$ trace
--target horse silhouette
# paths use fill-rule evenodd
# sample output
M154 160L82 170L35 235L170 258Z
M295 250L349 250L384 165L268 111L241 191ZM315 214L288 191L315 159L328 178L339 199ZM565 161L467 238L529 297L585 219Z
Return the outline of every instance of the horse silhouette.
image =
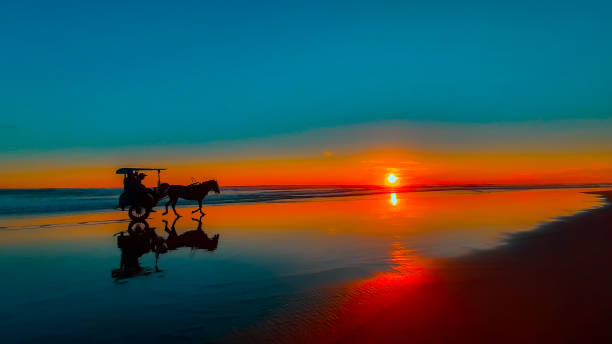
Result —
M199 208L191 212L193 213L200 211L201 215L206 215L202 210L202 201L211 190L218 194L220 191L219 186L216 180L209 180L202 183L195 183L187 186L179 185L170 185L167 190L167 194L169 199L165 206L166 211L161 215L166 215L168 212L168 208L169 204L172 204L172 208L176 216L180 217L175 208L177 202L179 198L187 200L197 200L198 202Z

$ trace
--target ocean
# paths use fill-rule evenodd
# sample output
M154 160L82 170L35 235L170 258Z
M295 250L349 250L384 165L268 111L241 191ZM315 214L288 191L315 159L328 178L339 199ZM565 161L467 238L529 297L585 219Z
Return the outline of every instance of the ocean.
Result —
M50 188L46 189L0 189L0 215L15 215L55 213L71 213L75 212L109 210L117 208L118 198L123 189L115 188ZM265 202L286 201L319 197L335 197L361 195L380 193L381 189L365 187L346 187L342 188L334 187L229 187L222 189L222 193L218 195L213 193L209 194L205 199L205 204L219 204ZM196 204L194 201L179 200L178 205ZM163 206L166 201L162 200L157 206Z
M488 186L427 186L400 188L394 190L373 186L239 186L221 188L221 194L210 193L206 198L204 204L256 203L261 202L284 202L316 198L359 196L381 194L397 192L458 191L462 190L478 192L483 192L499 190L521 190L532 189L532 187ZM0 189L0 216L13 215L66 213L110 210L116 208L122 189L118 188L46 188L44 189ZM178 206L195 205L194 201L179 200ZM550 187L539 187L539 189L552 189L561 187L552 186ZM162 199L157 206L163 206L166 201ZM583 188L586 186L577 186L574 188Z

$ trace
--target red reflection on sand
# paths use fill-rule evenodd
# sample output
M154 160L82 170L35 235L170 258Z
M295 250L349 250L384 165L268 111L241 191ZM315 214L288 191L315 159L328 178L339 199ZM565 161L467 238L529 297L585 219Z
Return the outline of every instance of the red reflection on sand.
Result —
M380 273L371 278L354 282L348 285L342 293L341 301L331 304L329 308L318 312L328 319L319 321L321 325L311 329L309 334L297 342L316 342L321 343L350 342L392 342L397 334L396 323L386 322L382 319L388 317L394 319L399 318L418 322L424 319L433 317L442 303L449 299L448 293L437 290L436 299L422 297L428 285L437 284L436 270L431 260L418 255L416 251L405 248L400 242L393 242L390 254L390 261L392 265L392 271ZM401 314L397 314L398 309L394 307L399 303L409 305L409 308L401 308ZM354 333L360 334L357 338L351 338ZM437 306L432 301L439 301ZM295 337L290 341L296 341Z
M612 336L609 325L612 301L610 290L611 280L609 270L612 214L610 205L589 212L578 214L564 220L548 224L533 232L513 236L509 244L498 249L479 251L459 258L428 260L394 242L390 255L394 271L351 284L341 293L342 300L318 313L325 317L302 338L292 338L289 342L330 343L587 343L609 343ZM608 201L612 200L612 193L607 193Z

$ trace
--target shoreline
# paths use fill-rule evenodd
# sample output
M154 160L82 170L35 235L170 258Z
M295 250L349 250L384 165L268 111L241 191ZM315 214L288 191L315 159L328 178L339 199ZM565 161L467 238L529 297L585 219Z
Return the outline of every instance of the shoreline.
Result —
M599 195L606 201L602 206L545 223L529 231L509 234L502 244L492 249L479 250L457 258L426 260L408 253L401 258L409 262L392 273L383 273L368 279L349 284L337 295L328 299L308 315L300 315L300 325L289 319L280 320L278 328L270 327L263 331L255 330L247 334L258 342L340 343L363 342L468 343L485 341L498 343L537 342L572 343L606 343L612 341L612 328L608 325L612 316L612 276L609 263L612 259L612 191L588 192ZM240 335L229 340L246 338Z
M360 186L303 186L299 187L289 186L250 187L222 188L225 192L205 199L205 206L237 204L280 203L309 201L315 199L341 199L345 197L368 196L397 193L460 192L466 191L477 192L505 192L539 190L596 190L606 188L602 185L538 186L526 186L465 185L444 187L436 186L382 187ZM71 214L91 212L107 211L115 209L121 189L90 188L86 189L0 189L0 219L12 216L25 216ZM191 207L196 205L189 201L179 200L178 207ZM158 210L164 207L165 199L157 205Z
M114 222L130 222L126 210L122 211L114 208L86 209L58 212L45 212L9 214L0 214L0 230L12 230L60 227L64 226L93 225ZM240 206L260 206L276 204L287 204L336 201L348 201L370 197L377 197L390 194L389 192L371 194L357 194L333 196L323 196L274 200L218 203L204 203L205 207L220 208ZM526 190L488 190L491 194L507 192L544 191L539 189L530 189ZM198 208L192 204L178 204L176 208L190 211ZM456 192L467 191L479 195L483 190L437 190L434 192ZM597 195L600 190L582 189L579 193ZM543 219L539 226L550 221L555 221L560 218L556 216L547 219ZM155 208L158 215L164 212L163 202ZM601 204L594 207L585 208L577 212L588 211L599 208ZM169 215L164 219L174 219L171 209ZM571 213L560 217L572 216L578 213ZM524 228L530 232L534 229ZM21 224L15 226L16 222Z

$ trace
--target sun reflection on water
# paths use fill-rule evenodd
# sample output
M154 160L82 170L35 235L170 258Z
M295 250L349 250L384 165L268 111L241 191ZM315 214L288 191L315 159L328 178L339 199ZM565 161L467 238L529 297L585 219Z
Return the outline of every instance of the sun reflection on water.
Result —
M398 202L396 193L391 193L390 196L390 203L394 206L396 206Z

